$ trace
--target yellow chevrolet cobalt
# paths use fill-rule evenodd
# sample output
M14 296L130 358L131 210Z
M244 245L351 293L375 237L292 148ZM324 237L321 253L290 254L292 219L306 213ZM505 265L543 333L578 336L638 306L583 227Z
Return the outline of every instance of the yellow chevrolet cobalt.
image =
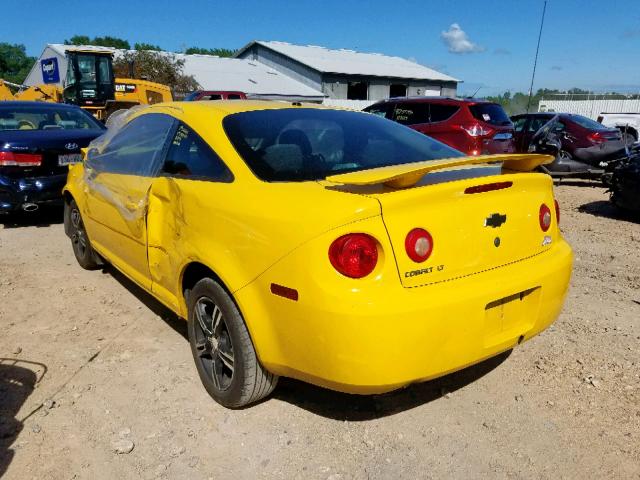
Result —
M107 261L188 322L189 339L197 370L206 390L218 403L234 409L255 402L271 393L282 375L340 391L363 394L384 392L446 374L509 350L547 328L560 313L570 278L573 253L560 234L558 206L554 199L551 178L534 170L552 158L538 155L467 156L411 129L371 114L276 102L219 102L162 103L118 116L106 134L90 144L84 163L71 167L65 189L65 228L80 266L91 269Z

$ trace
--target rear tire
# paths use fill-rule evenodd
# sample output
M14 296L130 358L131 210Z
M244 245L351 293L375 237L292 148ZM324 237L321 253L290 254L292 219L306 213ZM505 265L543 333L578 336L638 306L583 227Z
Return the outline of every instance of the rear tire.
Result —
M208 277L199 281L188 293L188 333L193 356L199 376L206 390L215 401L228 408L240 408L255 402L269 395L276 387L278 377L265 370L259 362L248 331L240 312L229 294L216 282Z
M71 200L68 204L65 204L65 209L69 209L66 213L69 219L70 229L69 235L71 239L72 246L75 257L79 265L86 270L92 270L98 268L99 264L97 255L93 249L90 242L85 229L80 212L75 200Z

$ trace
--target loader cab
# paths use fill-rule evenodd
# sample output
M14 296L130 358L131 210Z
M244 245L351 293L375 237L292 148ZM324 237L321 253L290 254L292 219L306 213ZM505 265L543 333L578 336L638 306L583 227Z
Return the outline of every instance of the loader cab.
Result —
M112 52L80 51L67 51L67 72L63 92L64 103L74 104L83 107L104 107L109 100L113 101L115 96L115 80L113 70Z

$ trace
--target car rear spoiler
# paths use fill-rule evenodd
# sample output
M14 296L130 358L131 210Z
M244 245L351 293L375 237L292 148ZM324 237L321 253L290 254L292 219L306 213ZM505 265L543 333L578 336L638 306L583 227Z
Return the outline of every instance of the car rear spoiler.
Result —
M492 164L501 163L504 170L508 170L520 172L530 172L540 166L554 161L554 157L548 155L532 154L504 154L500 155L490 155L432 160L406 164L394 165L347 173L328 176L325 181L338 184L361 185L370 185L381 184L394 188L408 188L413 186L425 175L435 171L457 167L481 164Z

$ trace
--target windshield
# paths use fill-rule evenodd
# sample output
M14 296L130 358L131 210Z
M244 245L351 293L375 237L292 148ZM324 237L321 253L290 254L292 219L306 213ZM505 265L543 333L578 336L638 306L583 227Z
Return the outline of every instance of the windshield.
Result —
M60 129L70 130L77 129L92 129L101 130L105 128L90 115L84 111L78 108L60 107L62 108L31 106L0 106L0 131L7 130L37 130Z
M481 121L494 125L511 125L511 121L501 106L497 104L481 103L482 104L471 105L469 108L474 118Z
M571 115L570 117L574 122L583 127L592 130L602 130L607 128L601 124L587 117L580 115Z
M266 110L237 113L226 117L222 123L231 142L252 171L260 178L267 181L298 181L323 179L330 175L391 165L411 163L420 161L464 156L460 152L411 129L377 116L358 112L314 109L293 108L278 110Z

